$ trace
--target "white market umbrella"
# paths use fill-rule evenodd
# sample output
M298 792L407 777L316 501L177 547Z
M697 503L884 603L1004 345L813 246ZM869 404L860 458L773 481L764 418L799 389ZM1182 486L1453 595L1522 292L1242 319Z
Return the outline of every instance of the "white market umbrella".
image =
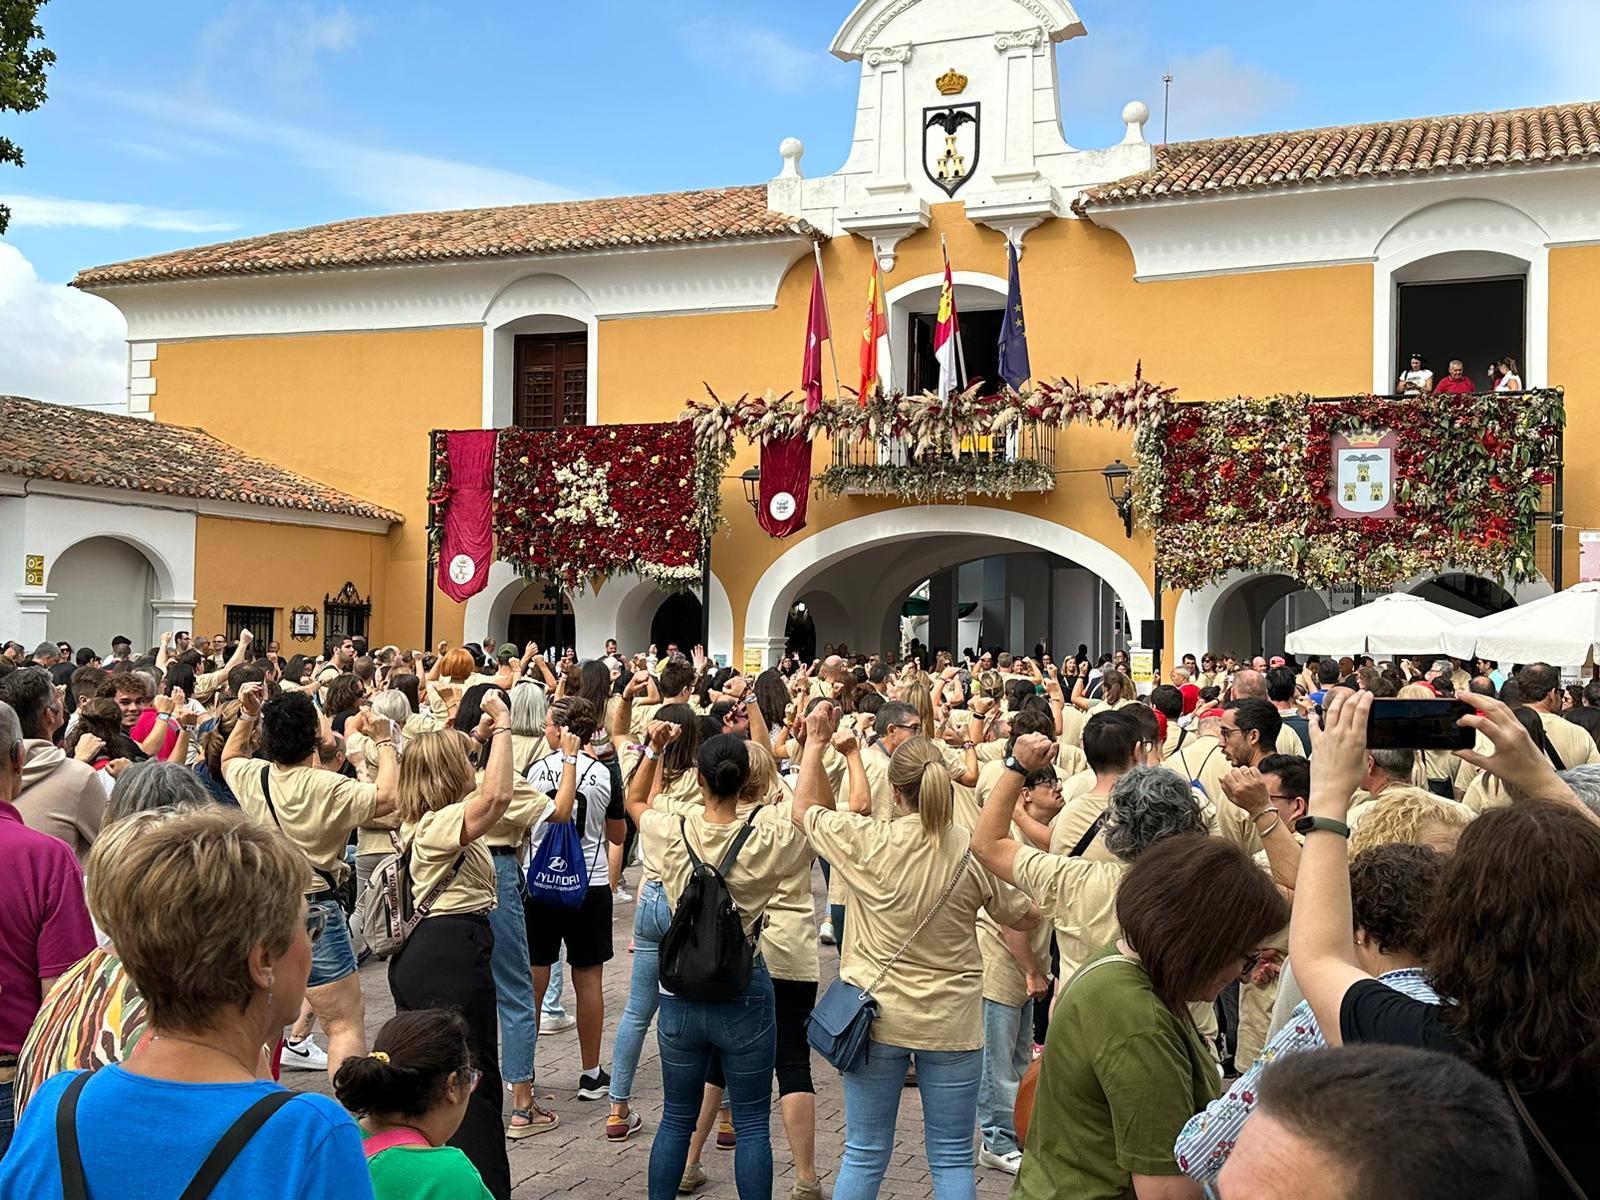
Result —
M1582 666L1600 642L1600 581L1583 582L1551 595L1474 620L1459 631L1479 657L1507 663L1545 662L1555 666Z
M1367 603L1287 634L1286 647L1293 654L1328 653L1385 655L1408 654L1414 655L1441 654L1465 658L1471 651L1471 639L1462 637L1460 630L1473 621L1468 615L1407 593L1384 594Z

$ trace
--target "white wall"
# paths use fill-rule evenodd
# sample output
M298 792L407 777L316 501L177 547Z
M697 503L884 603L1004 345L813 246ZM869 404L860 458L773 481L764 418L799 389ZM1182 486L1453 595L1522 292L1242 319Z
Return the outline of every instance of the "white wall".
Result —
M57 559L46 579L46 588L55 594L46 623L46 637L52 641L67 640L75 646L90 646L104 654L109 652L112 636L125 635L133 639L137 651L153 644L149 637L156 578L154 568L141 552L125 542L109 537L97 537L75 544Z

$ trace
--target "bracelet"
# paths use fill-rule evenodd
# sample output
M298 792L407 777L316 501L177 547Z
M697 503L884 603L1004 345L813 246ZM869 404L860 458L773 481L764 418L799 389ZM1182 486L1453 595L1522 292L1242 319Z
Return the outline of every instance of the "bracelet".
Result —
M652 745L644 747L643 755L646 760L653 761L658 761L661 757L661 753Z
M373 742L374 747L392 747L394 743L393 743L392 739L375 740Z
M1258 838L1264 839L1280 826L1281 822L1281 817L1274 813L1274 823L1264 830L1257 830Z
M1274 816L1278 815L1277 810L1269 806L1268 808L1259 811L1251 816L1252 822L1261 818L1261 817L1270 815Z
M964 741L962 744L963 751L975 750L975 742L969 739Z
M562 762L567 765L576 765L578 761L577 755L563 754L562 757Z
M488 740L492 741L492 737L512 732L509 726L502 727L496 726L491 732Z

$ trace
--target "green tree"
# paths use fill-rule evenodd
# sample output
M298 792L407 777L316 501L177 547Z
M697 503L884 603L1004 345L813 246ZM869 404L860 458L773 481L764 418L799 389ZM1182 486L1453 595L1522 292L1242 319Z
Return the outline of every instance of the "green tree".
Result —
M0 0L0 112L29 112L37 109L46 98L47 67L55 61L54 53L42 45L43 31L36 21L38 10L46 0ZM0 135L0 164L23 165L22 148L7 138ZM0 233L4 233L9 223L10 209L0 204Z

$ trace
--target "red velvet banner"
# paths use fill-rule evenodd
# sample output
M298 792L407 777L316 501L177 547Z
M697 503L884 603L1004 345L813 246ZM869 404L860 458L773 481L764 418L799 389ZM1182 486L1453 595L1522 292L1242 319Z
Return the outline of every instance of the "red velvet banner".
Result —
M760 463L761 477L758 516L759 525L772 537L785 538L804 528L810 483L812 444L808 436L796 434L762 443Z
M451 599L461 603L484 588L493 558L493 525L491 519L497 430L468 430L443 433L443 451L448 461L447 493L443 507L443 532L438 561L438 586Z

